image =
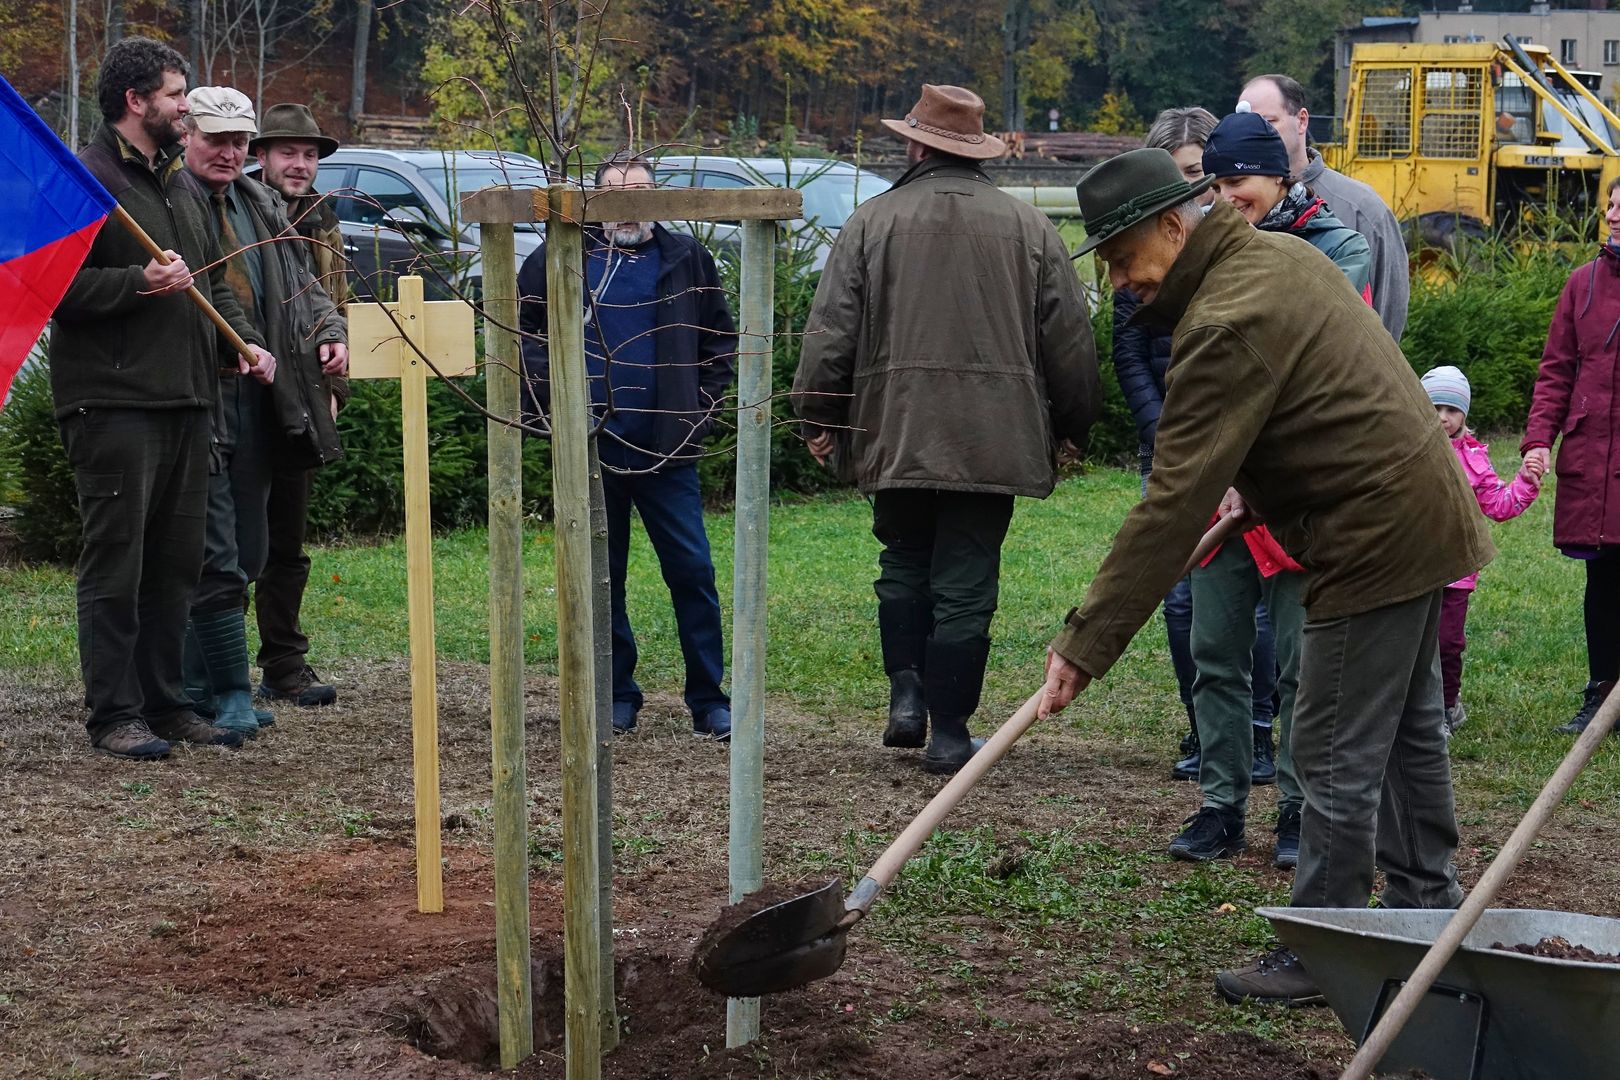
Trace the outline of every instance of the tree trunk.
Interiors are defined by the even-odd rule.
[[[1023,131],[1024,123],[1020,62],[1022,51],[1027,47],[1029,34],[1030,6],[1029,0],[1006,0],[1002,25],[1003,47],[1002,97],[1003,107],[1003,130],[1011,132]]]
[[[109,0],[107,7],[106,26],[106,44],[109,48],[124,37],[125,19],[125,0]]]
[[[366,85],[366,70],[373,11],[373,0],[357,0],[356,4],[351,91],[348,113],[351,126],[357,126],[364,109]]]
[[[192,85],[205,85],[212,81],[206,69],[205,17],[207,0],[188,0],[190,45],[192,74],[190,81]]]
[[[66,13],[67,29],[67,75],[66,116],[69,147],[77,152],[79,145],[80,78],[77,51],[78,0],[68,0]]]

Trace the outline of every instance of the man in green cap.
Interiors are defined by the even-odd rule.
[[[267,558],[253,590],[260,640],[257,662],[263,673],[258,694],[269,699],[307,707],[331,704],[337,699],[336,688],[323,681],[307,661],[310,643],[301,626],[300,611],[312,564],[304,550],[314,470],[276,453],[269,489]],[[323,134],[307,105],[283,103],[265,110],[258,135],[249,142],[248,151],[260,164],[259,179],[282,196],[293,228],[308,242],[293,246],[341,313],[350,298],[340,225],[329,197],[314,190],[320,160],[336,151],[339,142]],[[350,393],[345,361],[329,359],[322,367],[321,376],[326,405],[333,420]]]
[[[1445,742],[1437,640],[1442,588],[1487,563],[1494,553],[1469,490],[1418,379],[1374,312],[1327,257],[1293,236],[1256,231],[1229,204],[1217,203],[1205,217],[1168,152],[1143,148],[1095,167],[1077,187],[1089,236],[1081,251],[1098,250],[1115,288],[1128,287],[1145,301],[1138,316],[1173,330],[1171,363],[1147,496],[1130,511],[1079,608],[1072,610],[1049,649],[1041,716],[1058,711],[1112,666],[1168,590],[1215,513],[1252,525],[1262,521],[1309,576],[1291,752],[1305,800],[1299,861],[1291,900],[1296,906],[1364,908],[1373,889],[1375,866],[1386,871],[1385,907],[1452,908],[1462,899],[1453,860],[1458,840]],[[1323,998],[1290,950],[1281,947],[1244,968],[1219,974],[1216,987],[1228,999],[1314,1004]]]

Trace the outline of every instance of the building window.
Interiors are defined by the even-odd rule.
[[[1576,63],[1576,57],[1577,39],[1560,39],[1560,63],[1567,65],[1572,65]]]
[[[1453,34],[1445,34],[1442,39],[1442,44],[1455,44],[1462,43],[1464,39],[1463,35]]]
[[[1342,49],[1340,63],[1340,68],[1347,68],[1351,67],[1354,50],[1354,43],[1350,41],[1346,41],[1342,43]]]
[[[1620,40],[1608,39],[1603,42],[1603,64],[1608,65],[1620,64]]]

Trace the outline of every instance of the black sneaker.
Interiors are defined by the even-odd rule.
[[[1201,808],[1185,821],[1183,830],[1170,843],[1169,852],[1172,857],[1183,860],[1203,862],[1234,856],[1246,850],[1243,819],[1232,811],[1207,806]]]
[[[731,713],[728,707],[721,706],[712,710],[700,718],[693,717],[693,735],[702,738],[710,738],[718,742],[730,742],[732,727]]]
[[[1276,837],[1273,866],[1279,869],[1297,869],[1299,857],[1301,818],[1301,809],[1296,806],[1284,806],[1281,810],[1278,822],[1274,830]]]
[[[300,707],[317,707],[334,704],[338,695],[335,687],[323,682],[311,666],[305,664],[297,671],[283,678],[272,681],[267,678],[261,682],[258,692],[260,696],[269,700],[288,700]]]
[[[1256,786],[1265,786],[1275,784],[1277,779],[1277,771],[1274,756],[1271,725],[1253,724],[1253,758],[1251,772],[1251,785]]]
[[[1585,731],[1615,685],[1614,679],[1602,682],[1589,682],[1583,690],[1583,705],[1571,720],[1557,728],[1558,732],[1577,735]]]
[[[1250,1001],[1266,1004],[1278,1004],[1290,1007],[1325,1005],[1325,1000],[1314,981],[1305,970],[1296,955],[1287,946],[1282,946],[1243,967],[1218,973],[1215,980],[1217,990],[1227,1001],[1235,1004]]]

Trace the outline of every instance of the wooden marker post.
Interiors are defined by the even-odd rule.
[[[523,697],[522,434],[516,426],[488,420],[491,728],[498,1017],[501,1067],[510,1070],[533,1052],[533,1038],[527,830],[528,818]],[[513,225],[491,222],[480,229],[485,319],[485,362],[487,407],[496,417],[520,417],[521,351],[514,328],[519,324]]]
[[[568,1080],[596,1080],[600,1077],[603,1040],[601,938],[600,850],[598,841],[595,678],[593,659],[592,560],[589,455],[590,396],[584,350],[583,192],[559,184],[548,189],[549,211],[546,242],[557,597],[564,857],[565,1075]]]
[[[400,277],[398,304],[350,304],[346,311],[349,327],[351,378],[395,378],[400,379],[406,514],[407,577],[410,637],[418,911],[430,913],[443,911],[436,691],[436,658],[427,428],[427,365],[416,350],[426,353],[444,375],[469,375],[473,369],[472,308],[459,301],[424,302],[421,277]],[[402,332],[415,349],[401,341]]]
[[[763,884],[761,835],[763,811],[764,683],[766,648],[766,592],[774,302],[774,252],[776,222],[750,219],[743,224],[737,391],[738,396],[732,651],[732,720],[729,863],[730,897],[734,903]],[[753,1042],[760,1034],[760,1002],[756,998],[727,1001],[727,1047]]]

